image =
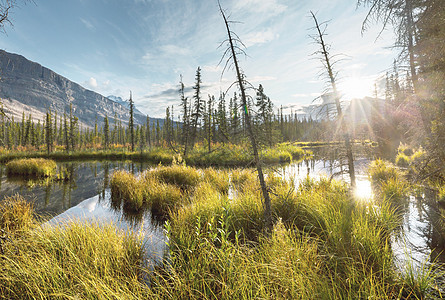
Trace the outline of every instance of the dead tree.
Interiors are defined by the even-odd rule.
[[[246,82],[244,78],[244,75],[239,66],[239,62],[236,55],[244,52],[239,45],[243,45],[236,33],[230,30],[229,22],[218,0],[219,9],[224,21],[228,37],[221,45],[226,43],[227,47],[221,59],[221,63],[226,58],[224,70],[232,62],[236,73],[236,83],[240,90],[244,117],[245,117],[247,133],[250,140],[254,158],[254,163],[256,167],[263,196],[264,215],[266,228],[271,229],[272,225],[271,203],[268,189],[266,184],[258,151],[258,146],[253,132],[252,123],[248,109],[246,91]]]
[[[340,94],[339,94],[336,82],[336,77],[332,65],[332,56],[330,56],[328,47],[325,42],[323,38],[325,34],[322,30],[315,15],[311,10],[311,14],[314,20],[315,24],[315,28],[317,31],[317,35],[313,37],[315,41],[320,47],[321,49],[315,53],[321,55],[321,60],[324,66],[330,86],[332,90],[334,100],[337,112],[338,123],[340,121],[340,128],[344,136],[345,145],[346,151],[346,155],[348,163],[348,170],[350,177],[351,183],[351,187],[354,188],[356,184],[355,176],[354,163],[352,148],[349,132],[349,127],[345,119],[342,109],[340,101]]]

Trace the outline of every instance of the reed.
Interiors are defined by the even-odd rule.
[[[0,229],[9,234],[19,234],[27,231],[31,228],[35,227],[35,223],[33,213],[33,207],[31,203],[27,201],[22,197],[18,195],[10,197],[7,197],[0,201]]]
[[[51,177],[55,175],[57,167],[55,161],[46,159],[38,158],[26,158],[22,159],[19,159],[8,162],[6,165],[7,175],[23,176],[44,177]]]

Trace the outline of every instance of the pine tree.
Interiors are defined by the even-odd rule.
[[[130,90],[129,108],[130,108],[129,127],[130,141],[131,147],[131,151],[134,152],[135,142],[134,123],[134,103],[132,99],[132,94]]]
[[[45,141],[48,155],[50,152],[51,154],[52,149],[53,133],[52,120],[51,115],[51,111],[48,110],[46,113],[45,130]]]
[[[204,107],[205,103],[203,99],[201,97],[201,70],[199,66],[196,72],[195,82],[195,86],[193,88],[195,91],[193,98],[194,100],[194,104],[193,111],[191,114],[191,149],[193,149],[197,135],[198,128],[199,124],[204,112]]]
[[[68,121],[67,118],[66,113],[64,113],[63,118],[64,122],[63,124],[64,142],[66,152],[69,152],[70,150],[70,141],[69,136],[70,138],[69,131]]]
[[[104,145],[105,149],[109,149],[110,140],[109,123],[108,118],[106,115],[104,118]]]
[[[150,119],[148,115],[146,117],[146,141],[148,145],[149,149],[151,146],[151,141],[150,124]]]

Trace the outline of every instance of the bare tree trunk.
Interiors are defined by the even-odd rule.
[[[259,158],[257,143],[253,132],[252,127],[250,116],[248,112],[247,101],[244,83],[243,75],[240,70],[236,54],[233,37],[229,25],[228,21],[220,5],[219,4],[220,11],[224,20],[228,36],[228,40],[233,62],[235,67],[237,77],[237,81],[241,92],[241,97],[246,124],[246,128],[251,144],[253,152],[254,160],[255,165],[257,170],[261,188],[264,200],[264,215],[266,228],[269,229],[272,227],[272,223],[271,204],[269,193],[265,181],[260,159]]]
[[[333,91],[335,103],[337,111],[339,121],[341,125],[341,129],[344,135],[345,144],[346,150],[346,154],[348,162],[348,169],[350,177],[351,182],[351,186],[353,189],[356,185],[354,162],[351,142],[350,140],[348,124],[346,123],[340,103],[340,95],[338,91],[334,74],[330,60],[327,48],[323,38],[323,34],[320,28],[320,26],[313,12],[311,14],[315,22],[319,40],[318,41],[322,49],[321,51],[324,60],[331,86]]]

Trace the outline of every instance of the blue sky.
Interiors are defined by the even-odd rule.
[[[14,10],[12,16],[14,27],[6,27],[6,34],[0,34],[0,47],[6,51],[20,54],[53,70],[61,75],[105,96],[112,95],[128,98],[131,89],[137,107],[144,113],[156,117],[164,117],[166,105],[175,105],[176,114],[179,106],[178,84],[181,73],[186,87],[193,86],[197,66],[202,67],[203,95],[212,94],[218,95],[221,90],[225,91],[234,79],[234,72],[228,71],[221,77],[222,68],[218,63],[224,50],[217,47],[225,38],[224,25],[215,0],[35,0],[35,3],[22,4]],[[309,10],[316,12],[319,21],[330,20],[326,41],[332,45],[332,53],[341,53],[347,55],[337,66],[340,76],[340,88],[346,100],[373,94],[373,82],[391,66],[395,54],[388,48],[392,43],[392,32],[384,32],[381,38],[375,41],[381,26],[374,25],[362,37],[361,25],[366,13],[366,8],[355,9],[355,0],[220,0],[232,20],[243,22],[231,26],[246,45],[247,58],[242,57],[240,61],[247,78],[254,85],[262,84],[266,93],[277,106],[292,107],[294,111],[309,104],[324,91],[324,80],[319,76],[321,63],[310,54],[318,49],[308,35],[313,34],[313,21],[309,16]]]

